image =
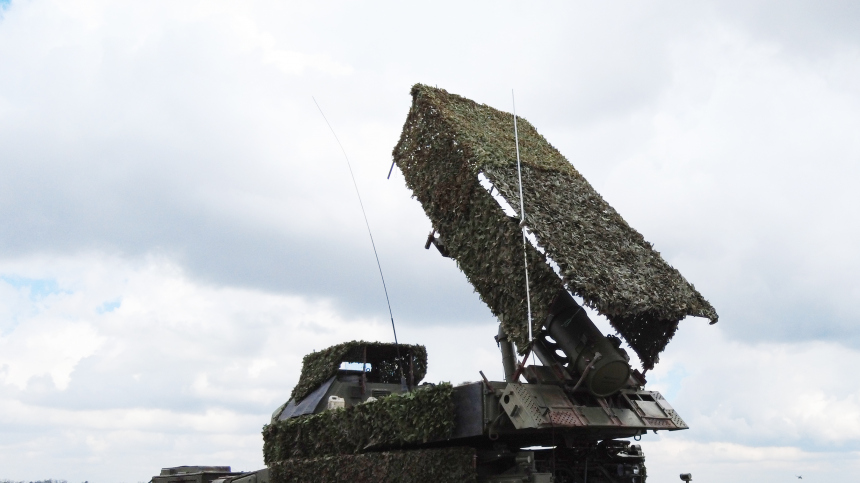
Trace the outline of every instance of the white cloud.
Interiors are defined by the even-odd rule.
[[[805,58],[792,56],[777,46],[757,43],[736,29],[722,28],[707,43],[673,46],[676,79],[667,88],[659,111],[640,122],[652,135],[636,154],[613,166],[598,187],[611,203],[712,300],[734,334],[759,340],[773,339],[793,340],[823,337],[857,345],[858,312],[851,303],[860,286],[851,274],[860,268],[860,259],[852,243],[860,234],[856,218],[860,197],[854,185],[859,177],[860,146],[852,139],[860,126],[860,99],[855,88],[832,83],[833,70],[859,64],[860,50],[840,51],[811,63]],[[835,76],[856,78],[860,72],[854,69]]]
[[[60,288],[75,287],[52,295],[50,303],[24,296],[29,302],[12,315],[20,318],[19,326],[2,340],[0,387],[0,426],[7,429],[0,441],[0,465],[6,473],[3,477],[26,478],[38,461],[51,460],[51,471],[63,473],[63,478],[102,481],[121,477],[140,481],[162,466],[222,458],[221,462],[248,469],[262,466],[260,430],[273,410],[287,399],[300,371],[303,355],[349,339],[392,340],[388,319],[343,319],[326,301],[240,289],[193,284],[176,265],[158,256],[136,261],[100,256],[30,259],[0,265],[0,273],[57,279]],[[412,329],[401,327],[400,341],[426,343],[430,352],[429,380],[477,380],[479,367],[492,377],[500,377],[492,326],[469,326],[441,331],[437,328]],[[122,304],[111,312],[97,312],[102,300],[121,297]],[[48,387],[38,384],[41,374],[49,374],[56,383]],[[55,320],[69,321],[69,328],[46,325]],[[157,442],[161,449],[144,450]],[[451,353],[471,354],[452,358]]]
[[[67,389],[71,374],[80,360],[93,354],[105,341],[91,326],[85,323],[71,323],[60,320],[42,320],[34,318],[8,336],[0,339],[0,381],[7,384],[12,384],[23,390],[34,376],[49,375],[57,389],[62,390]]]
[[[401,341],[427,343],[430,354],[429,380],[477,380],[477,369],[500,379],[494,322],[453,262],[421,249],[430,224],[396,172],[384,180],[409,103],[408,86],[420,80],[507,110],[514,87],[520,112],[556,145],[607,199],[712,301],[723,318],[716,327],[686,320],[651,377],[693,429],[644,441],[652,476],[693,470],[698,481],[734,479],[781,480],[797,468],[808,479],[855,471],[860,433],[860,393],[852,383],[860,345],[857,269],[858,102],[858,47],[850,4],[662,4],[439,4],[429,8],[401,4],[187,2],[12,2],[0,21],[0,378],[0,477],[143,481],[161,466],[206,462],[252,469],[261,465],[260,427],[293,387],[303,354],[351,338],[390,340],[387,314],[370,248],[342,156],[310,98],[316,96],[351,156],[385,271]]]
[[[682,322],[682,326],[654,372],[650,373],[650,385],[671,395],[672,404],[695,431],[697,440],[732,442],[748,445],[796,446],[809,451],[817,449],[860,449],[860,388],[850,383],[853,369],[860,361],[860,352],[832,342],[762,343],[749,343],[728,339],[719,325],[709,326],[703,323]]]

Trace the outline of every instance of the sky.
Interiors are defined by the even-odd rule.
[[[691,429],[642,437],[650,481],[677,481],[679,472],[692,472],[696,481],[832,481],[860,471],[860,281],[860,188],[860,4],[848,1],[600,2],[144,2],[1,0],[0,5],[0,479],[142,483],[167,466],[206,464],[253,470],[263,467],[261,429],[296,384],[304,354],[352,339],[389,341],[393,338],[376,264],[347,166],[313,99],[317,101],[349,154],[386,278],[400,341],[429,348],[428,381],[474,382],[480,369],[493,379],[503,378],[494,336],[497,323],[452,261],[422,248],[431,225],[397,169],[386,179],[415,83],[424,82],[510,112],[513,88],[518,110],[590,181],[597,191],[715,306],[721,321],[685,320],[649,378],[648,388],[663,392]]]

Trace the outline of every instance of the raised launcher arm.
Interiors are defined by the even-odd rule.
[[[532,343],[531,349],[543,365],[512,368],[517,363],[513,344],[505,335],[501,327],[496,339],[501,348],[506,382],[486,382],[488,400],[496,402],[506,415],[496,427],[487,428],[488,433],[498,432],[502,439],[528,440],[534,444],[552,444],[540,438],[542,429],[553,429],[554,434],[562,435],[569,446],[591,439],[621,438],[641,435],[647,430],[672,430],[687,429],[687,425],[657,391],[644,391],[645,377],[636,370],[631,370],[628,356],[617,337],[602,334],[579,304],[565,291],[561,291],[552,302],[544,325]],[[529,383],[519,382],[520,371]]]
[[[591,320],[583,309],[567,291],[561,290],[549,308],[549,314],[542,330],[533,342],[532,349],[544,366],[550,367],[555,376],[563,380],[575,379],[578,385],[585,388],[594,396],[603,397],[614,394],[630,382],[631,369],[627,352],[620,348],[621,340],[612,335],[604,336]]]
[[[501,324],[496,340],[501,348],[505,382],[485,381],[454,388],[458,424],[451,439],[480,448],[477,469],[498,465],[491,453],[498,447],[509,448],[504,459],[509,466],[529,459],[511,456],[519,448],[531,446],[555,447],[552,452],[534,452],[535,464],[568,460],[555,475],[555,482],[606,481],[642,482],[645,478],[641,449],[612,438],[630,438],[652,430],[686,430],[686,424],[658,392],[644,390],[645,378],[632,367],[618,337],[602,335],[570,294],[605,316],[647,370],[652,368],[685,316],[705,317],[715,324],[719,316],[709,302],[600,196],[582,175],[527,121],[518,117],[518,136],[514,132],[514,116],[437,88],[418,84],[412,90],[413,103],[392,157],[433,225],[424,248],[434,245],[443,256],[452,258]],[[533,352],[543,365],[524,366]],[[523,228],[532,236],[523,244]],[[486,479],[495,483],[513,479]]]
[[[603,335],[590,319],[585,311],[567,291],[561,290],[549,308],[547,320],[532,342],[531,349],[541,362],[544,367],[534,366],[524,367],[522,372],[529,382],[549,382],[573,384],[573,391],[582,388],[597,397],[611,396],[624,387],[632,389],[645,385],[645,379],[638,370],[631,370],[628,353],[621,347],[621,339],[612,335]],[[513,342],[506,336],[502,324],[495,339],[500,347],[506,382],[518,382],[516,353]]]

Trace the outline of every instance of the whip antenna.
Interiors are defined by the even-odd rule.
[[[522,232],[524,262],[526,285],[526,291],[528,322],[528,333],[529,343],[533,341],[532,324],[532,317],[530,299],[529,278],[528,273],[526,227],[526,217],[524,209],[523,187],[522,180],[520,156],[518,141],[517,119],[515,105],[514,92],[512,88],[512,99],[514,123],[515,139],[517,162],[517,166],[519,185],[519,192],[521,220],[520,225]]]
[[[353,171],[347,154],[343,146],[319,105],[313,96],[312,97],[314,102],[333,135],[344,155],[361,209],[376,260],[380,277],[384,291],[390,317],[393,332],[398,363],[401,375],[401,382],[405,385],[405,378],[401,364],[401,360],[393,315],[381,265],[375,245],[370,226]]]

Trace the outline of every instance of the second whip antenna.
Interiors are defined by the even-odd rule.
[[[517,167],[519,186],[520,214],[521,216],[520,226],[522,231],[523,251],[524,258],[526,298],[527,304],[528,326],[528,332],[529,344],[531,344],[533,339],[532,316],[531,310],[529,282],[527,250],[526,217],[524,205],[522,177],[518,137],[517,121],[514,94],[512,89],[512,95],[513,113]]]

